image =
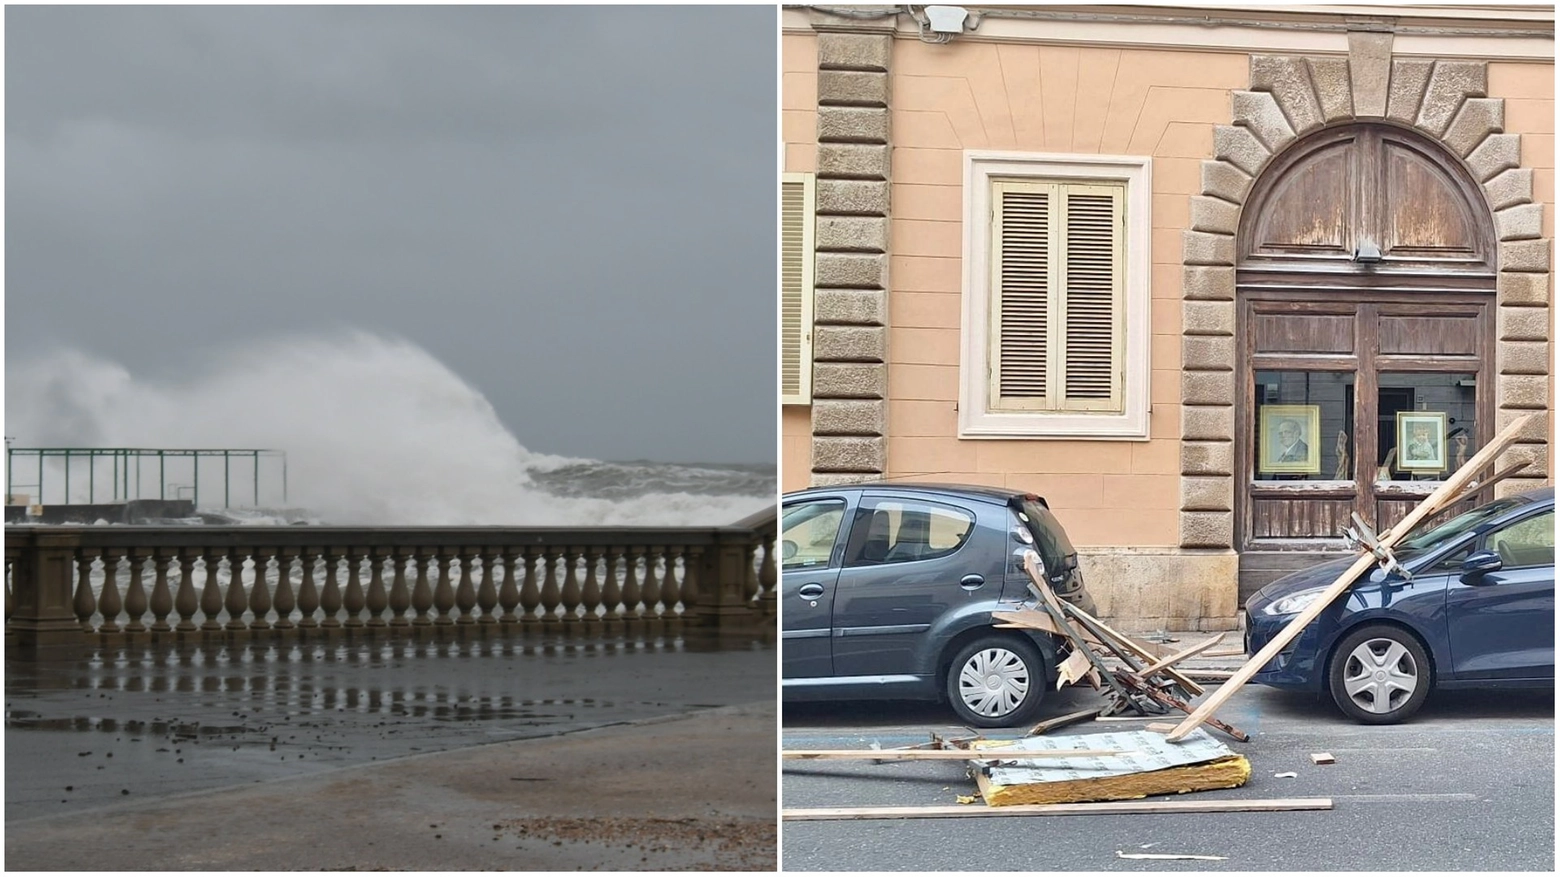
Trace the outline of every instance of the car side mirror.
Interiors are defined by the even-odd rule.
[[[1503,562],[1499,554],[1493,551],[1484,550],[1473,553],[1463,561],[1461,567],[1462,571],[1461,582],[1471,585],[1479,584],[1485,574],[1499,570],[1503,567]]]

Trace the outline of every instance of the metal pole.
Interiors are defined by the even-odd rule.
[[[89,504],[95,504],[95,465],[97,455],[95,451],[89,457],[91,465],[89,467]]]
[[[229,451],[223,450],[224,468],[224,508],[231,508],[230,495],[230,468]]]
[[[287,457],[284,451],[282,455],[282,478],[283,500],[283,504],[287,505]]]
[[[259,451],[253,452],[254,470],[254,501],[256,509],[260,506],[259,499]]]
[[[43,504],[43,476],[44,468],[43,453],[41,449],[38,452],[38,493],[37,504]]]
[[[130,459],[130,455],[128,449],[122,449],[121,452],[124,456],[123,475],[123,486],[124,490],[123,497],[125,501],[129,501],[130,497],[130,467],[129,463]]]
[[[63,504],[70,504],[69,486],[70,466],[70,449],[66,448],[64,455],[64,487],[65,495]]]
[[[199,481],[198,477],[199,463],[199,454],[192,454],[193,481],[192,502],[197,510],[198,508],[198,491]]]
[[[165,455],[163,450],[159,449],[158,453],[159,463],[159,500],[166,500],[165,491],[166,487],[165,472]]]

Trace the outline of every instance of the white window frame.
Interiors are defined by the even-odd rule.
[[[1151,314],[1151,159],[1146,156],[1107,156],[968,150],[964,152],[964,232],[959,417],[959,438],[975,439],[1076,438],[1143,441],[1149,439]],[[992,181],[996,178],[1125,183],[1124,367],[1123,410],[1119,412],[1036,411],[1032,412],[992,411],[989,390],[992,253]]]
[[[813,173],[786,172],[781,175],[782,183],[797,183],[803,186],[803,198],[804,222],[802,246],[802,285],[800,309],[800,336],[797,354],[799,373],[798,393],[784,393],[784,366],[783,287],[781,291],[782,307],[777,309],[778,339],[780,366],[777,380],[781,385],[781,405],[810,405],[812,401],[811,392],[813,357],[815,274],[816,179]],[[784,262],[783,242],[779,262]]]

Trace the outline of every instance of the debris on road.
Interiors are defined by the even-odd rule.
[[[1128,853],[1118,850],[1116,856],[1123,859],[1173,860],[1225,861],[1228,857],[1222,856],[1187,854],[1158,854]]]
[[[1336,763],[1334,756],[1330,753],[1314,753],[1310,756],[1314,764],[1321,765],[1332,764]]]
[[[1331,810],[1334,804],[1330,798],[1289,798],[1291,799],[1122,801],[1044,805],[1017,805],[1004,807],[952,806],[830,808],[788,808],[781,811],[782,820],[800,821],[1015,816],[1068,816],[1110,814],[1168,814]]]
[[[1282,772],[1273,774],[1275,778],[1298,778],[1298,772],[1289,771],[1291,772]]]
[[[1201,738],[1180,745],[1168,744],[1162,735],[1148,731],[1126,731],[1110,733],[1059,737],[1027,737],[1001,745],[1002,763],[974,767],[975,779],[988,806],[999,807],[1028,804],[1049,804],[1127,800],[1147,796],[1239,787],[1247,782],[1251,771],[1249,761],[1203,731]],[[1083,756],[1040,762],[1036,756],[1089,748],[1121,751],[1113,755]],[[971,754],[997,746],[997,740],[972,744]]]

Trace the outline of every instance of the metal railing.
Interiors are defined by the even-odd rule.
[[[84,461],[86,470],[86,503],[97,503],[99,462],[107,459],[106,486],[111,502],[153,498],[165,500],[171,486],[177,496],[187,489],[193,502],[199,504],[201,460],[218,458],[222,459],[223,506],[232,507],[234,481],[232,467],[234,459],[251,461],[252,488],[252,500],[257,507],[261,504],[261,459],[279,459],[280,499],[285,504],[287,500],[287,460],[285,451],[266,449],[198,449],[65,447],[55,448],[14,448],[6,446],[6,504],[12,504],[12,499],[27,487],[33,505],[50,502],[45,490],[46,471],[52,467],[60,484],[58,503],[72,504],[71,483],[72,463]],[[169,458],[176,460],[189,460],[189,467],[175,467],[189,476],[190,484],[169,485]],[[157,492],[152,494],[142,486],[143,471],[153,460],[156,465]],[[34,458],[36,462],[36,483],[17,483],[18,463],[30,474]],[[48,460],[54,460],[56,465],[45,467]]]

